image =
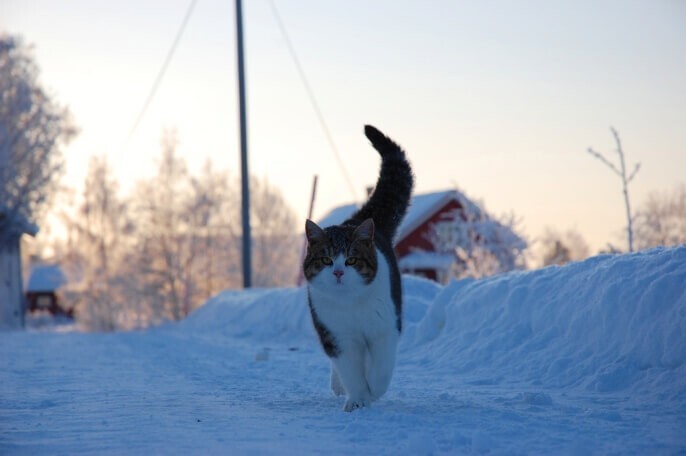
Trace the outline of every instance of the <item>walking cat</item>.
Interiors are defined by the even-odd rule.
[[[395,364],[396,349],[402,327],[402,306],[401,279],[393,247],[393,238],[409,204],[413,183],[412,171],[403,151],[398,145],[374,127],[367,125],[365,129],[366,136],[381,156],[380,174],[374,191],[367,202],[350,218],[340,225],[322,228],[310,220],[306,221],[307,252],[302,266],[307,283],[309,306],[313,323],[325,352],[331,361],[331,388],[335,395],[348,395],[343,410],[349,411],[366,406],[383,395],[389,386]]]

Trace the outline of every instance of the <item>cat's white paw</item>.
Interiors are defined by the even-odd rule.
[[[332,383],[331,386],[331,390],[332,392],[336,397],[346,395],[346,392],[344,388],[339,384]]]
[[[369,405],[369,401],[361,398],[359,399],[354,400],[349,398],[346,402],[344,406],[343,410],[347,412],[351,412],[354,410],[365,407]]]
[[[346,395],[347,393],[341,382],[339,377],[337,373],[332,368],[331,375],[331,380],[330,384],[332,392],[335,396],[339,396]]]

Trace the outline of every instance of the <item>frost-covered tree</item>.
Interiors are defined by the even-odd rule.
[[[165,318],[176,320],[182,318],[214,294],[225,289],[240,286],[241,280],[240,259],[240,224],[237,182],[230,179],[228,173],[214,171],[210,163],[206,164],[199,176],[191,176],[182,157],[176,153],[176,140],[172,134],[166,134],[163,143],[163,151],[157,176],[140,184],[133,199],[136,212],[137,261],[133,262],[150,299],[158,301],[155,307],[162,307]],[[254,177],[251,181],[251,215],[254,253],[253,270],[255,284],[259,286],[287,285],[292,281],[292,265],[297,263],[299,244],[292,238],[295,231],[295,217],[278,190]]]
[[[72,242],[70,262],[65,262],[64,266],[70,277],[70,296],[77,296],[76,309],[81,323],[91,329],[109,331],[122,326],[122,320],[130,302],[127,291],[128,287],[124,285],[127,249],[133,226],[129,215],[127,202],[120,197],[117,183],[105,157],[95,156],[91,158],[82,193],[81,202],[75,215],[68,216],[67,224]]]
[[[680,245],[686,243],[686,184],[681,184],[670,193],[652,193],[648,199],[636,212],[635,235],[637,248],[642,249],[658,246],[667,246]]]
[[[277,189],[270,185],[266,179],[262,180],[251,178],[251,216],[253,244],[252,253],[253,281],[255,286],[262,287],[290,285],[293,280],[293,266],[299,263],[300,236],[296,235],[297,230],[294,212]]]
[[[188,196],[191,192],[188,169],[185,160],[177,154],[176,150],[178,145],[175,132],[165,132],[162,141],[162,155],[159,162],[157,175],[150,179],[139,183],[133,199],[137,229],[137,254],[136,259],[137,273],[140,274],[149,290],[156,290],[149,295],[156,298],[152,306],[164,308],[166,318],[177,320],[189,313],[196,288],[192,279],[191,268],[199,253],[194,244],[188,240],[193,234],[191,227],[194,215],[187,212]]]
[[[516,221],[514,216],[505,217],[501,220],[495,219],[480,206],[463,197],[462,207],[446,214],[444,219],[432,225],[428,238],[437,254],[454,255],[451,274],[456,278],[471,277],[482,277],[525,267],[524,251],[527,246],[526,240],[516,232]]]
[[[54,191],[63,168],[61,149],[76,134],[68,110],[56,103],[51,95],[38,82],[39,71],[29,48],[20,38],[0,33],[0,204],[5,215],[0,221],[0,242],[3,232],[3,220],[8,223],[16,219],[36,220]]]
[[[209,160],[197,175],[191,174],[183,157],[177,153],[177,140],[174,132],[165,132],[157,174],[139,182],[133,193],[126,197],[119,197],[117,184],[106,161],[100,158],[93,158],[79,203],[71,203],[78,210],[64,216],[69,229],[67,239],[54,245],[53,249],[70,276],[71,285],[65,297],[77,308],[77,319],[86,328],[96,330],[124,329],[149,326],[163,321],[180,319],[220,291],[241,286],[240,253],[240,223],[237,182],[225,171],[216,171]],[[292,237],[295,230],[294,216],[278,190],[264,182],[253,178],[252,189],[254,247],[258,254],[254,266],[260,286],[285,285],[291,282],[299,245]]]
[[[0,326],[22,327],[24,313],[21,271],[20,237],[24,234],[35,235],[38,229],[35,223],[48,203],[62,171],[61,147],[65,145],[75,133],[70,121],[68,111],[58,105],[39,83],[38,78],[39,71],[29,48],[18,38],[0,32],[0,280]]]
[[[544,266],[556,264],[560,265],[568,263],[572,261],[579,261],[588,257],[589,253],[589,247],[579,232],[573,229],[569,229],[563,233],[561,233],[551,228],[547,228],[540,241],[542,253],[542,261]]]
[[[203,300],[225,289],[241,286],[241,273],[237,259],[240,258],[240,229],[236,221],[240,218],[237,188],[232,187],[230,175],[227,171],[218,171],[214,169],[212,162],[208,160],[197,177],[191,177],[191,190],[188,212],[192,217],[191,225],[195,226],[192,242],[198,244],[202,253],[195,265],[194,272],[199,278],[198,288]]]

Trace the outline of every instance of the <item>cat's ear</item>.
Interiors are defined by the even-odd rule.
[[[321,240],[325,239],[325,234],[324,230],[315,223],[308,219],[307,218],[305,227],[305,231],[307,239],[310,244]]]
[[[375,228],[374,222],[372,218],[368,218],[359,225],[355,230],[353,235],[355,240],[369,241],[373,241]]]

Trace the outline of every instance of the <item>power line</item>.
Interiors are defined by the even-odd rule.
[[[338,165],[346,181],[354,200],[357,201],[357,193],[345,166],[335,142],[312,89],[309,83],[303,68],[298,58],[294,47],[290,39],[284,24],[273,0],[270,0],[269,2],[278,25],[291,56],[293,60],[317,117],[336,159]]]
[[[193,11],[198,0],[191,0],[190,4],[186,11],[183,21],[175,37],[171,47],[151,89],[145,102],[129,133],[127,141],[130,141],[138,126],[154,97],[174,54]]]

